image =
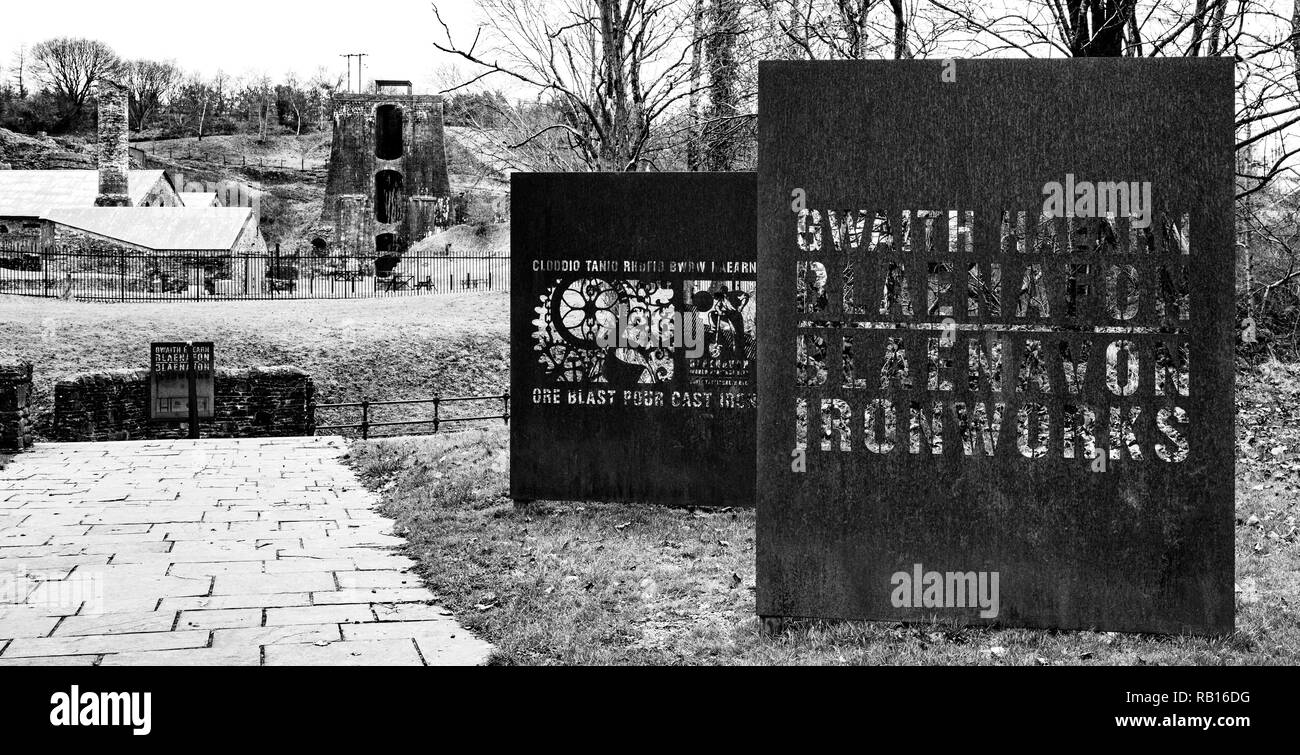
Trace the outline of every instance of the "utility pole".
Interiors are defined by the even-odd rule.
[[[358,62],[357,91],[359,92],[363,87],[362,70],[363,60],[361,60],[369,54],[361,53],[355,53],[351,54],[341,54],[340,57],[345,57],[348,61],[348,92],[352,93],[351,72],[351,59],[356,58]]]

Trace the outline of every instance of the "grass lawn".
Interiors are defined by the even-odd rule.
[[[426,398],[439,391],[443,395],[501,394],[508,388],[507,294],[437,294],[391,299],[100,304],[0,295],[0,360],[21,359],[34,362],[38,436],[48,430],[55,381],[82,372],[148,367],[150,341],[214,340],[219,367],[298,366],[313,375],[319,403]],[[375,414],[374,421],[396,420],[410,407],[400,407]],[[322,425],[355,417],[321,416]]]
[[[382,497],[430,587],[462,622],[498,646],[497,662],[520,664],[1015,664],[1020,665],[1129,664],[1297,664],[1300,660],[1300,549],[1296,538],[1297,494],[1300,489],[1300,426],[1289,415],[1300,410],[1300,369],[1272,365],[1243,378],[1239,399],[1239,471],[1237,505],[1237,632],[1220,639],[968,628],[954,624],[808,623],[777,639],[762,638],[754,611],[754,513],[745,509],[717,512],[612,504],[539,503],[521,510],[508,499],[508,433],[499,428],[422,438],[402,438],[354,444],[349,462]]]

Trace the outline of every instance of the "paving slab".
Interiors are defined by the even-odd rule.
[[[425,665],[413,639],[408,638],[308,644],[287,644],[270,646],[265,649],[265,665],[282,666],[327,665],[336,666],[418,666]]]
[[[348,449],[341,437],[41,444],[0,471],[0,665],[463,665],[484,663],[493,648],[461,627],[412,570],[415,564],[397,550],[405,543],[376,509],[378,501],[339,459]]]
[[[185,629],[209,629],[254,628],[262,625],[264,614],[261,608],[242,608],[240,609],[188,610],[179,612],[178,628]]]

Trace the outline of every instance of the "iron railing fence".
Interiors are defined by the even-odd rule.
[[[406,428],[405,435],[438,433],[443,426],[450,424],[499,420],[509,424],[510,414],[510,395],[508,391],[497,395],[459,397],[437,397],[426,399],[346,402],[342,403],[317,404],[316,412],[359,412],[360,422],[338,422],[331,424],[317,424],[316,433],[358,429],[363,439],[370,439],[375,428]],[[447,406],[458,407],[477,402],[501,402],[501,414],[486,414],[487,409],[479,410],[476,405],[467,410],[451,410],[451,414],[444,413]],[[432,413],[421,416],[411,416],[407,407],[432,407]],[[392,420],[393,416],[405,417],[400,420]]]
[[[139,251],[98,251],[58,247],[43,247],[33,241],[0,241],[0,294],[115,302],[194,301],[244,299],[343,299],[410,296],[446,293],[508,291],[510,257],[437,254],[380,254],[365,256],[290,256],[271,253],[244,253],[227,250]]]

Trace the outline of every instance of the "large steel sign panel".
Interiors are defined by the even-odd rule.
[[[759,236],[759,439],[758,612],[765,616],[959,622],[1126,631],[1217,633],[1233,630],[1233,68],[1230,60],[940,61],[763,64],[760,75]]]
[[[512,356],[511,489],[514,499],[605,500],[708,506],[754,506],[756,423],[755,174],[515,174],[512,181]]]

